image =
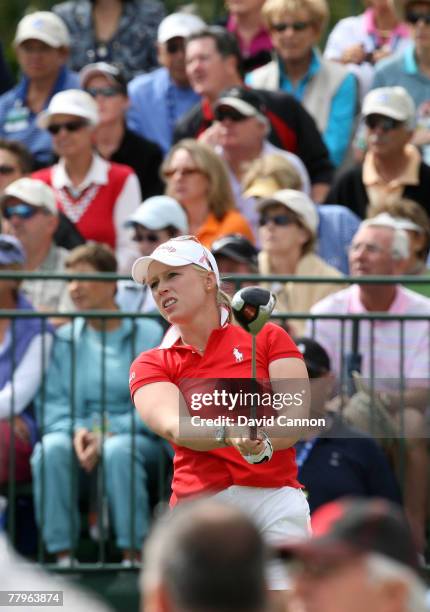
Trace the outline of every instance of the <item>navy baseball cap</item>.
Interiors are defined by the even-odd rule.
[[[211,247],[211,251],[214,256],[223,256],[240,263],[249,263],[256,268],[258,267],[258,250],[249,240],[240,234],[230,234],[221,237],[213,242]]]

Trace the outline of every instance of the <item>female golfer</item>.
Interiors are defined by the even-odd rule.
[[[303,537],[308,533],[309,509],[297,479],[294,445],[297,437],[275,437],[271,439],[260,429],[256,440],[229,436],[229,427],[221,427],[204,437],[184,429],[180,417],[180,402],[183,398],[184,381],[188,381],[193,389],[205,392],[205,381],[216,379],[248,379],[251,373],[252,339],[241,327],[230,324],[231,312],[228,298],[220,289],[220,278],[216,262],[211,253],[194,236],[181,236],[170,240],[157,247],[150,256],[140,258],[134,264],[132,274],[135,281],[148,284],[160,313],[171,325],[159,347],[143,353],[132,363],[130,375],[130,386],[135,405],[145,423],[155,432],[172,443],[175,451],[171,506],[190,496],[213,494],[219,499],[239,505],[253,516],[267,541],[271,543],[291,537]],[[257,378],[266,380],[307,379],[307,371],[302,356],[286,332],[272,323],[267,323],[257,337]],[[282,590],[285,586],[282,574],[271,580],[271,589]],[[204,417],[204,409],[194,414]],[[232,414],[225,406],[223,414]]]

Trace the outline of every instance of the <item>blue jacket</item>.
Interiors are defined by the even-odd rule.
[[[132,431],[134,421],[135,432],[148,432],[133,406],[130,396],[128,381],[130,363],[139,353],[158,345],[162,337],[162,329],[156,321],[140,319],[123,319],[120,328],[103,333],[89,326],[84,318],[77,318],[74,322],[59,328],[56,334],[50,366],[48,370],[45,388],[41,390],[36,403],[38,423],[42,434],[55,431],[71,432],[83,427],[92,430],[99,430],[104,419],[106,432],[119,433],[128,433]]]

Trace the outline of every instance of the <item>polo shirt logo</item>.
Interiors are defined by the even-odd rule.
[[[233,355],[235,358],[237,363],[238,362],[242,362],[243,360],[243,355],[239,350],[238,348],[233,348]]]

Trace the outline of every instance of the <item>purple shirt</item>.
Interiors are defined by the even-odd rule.
[[[244,58],[247,58],[256,55],[262,51],[271,51],[273,47],[271,39],[268,30],[262,27],[252,39],[249,45],[243,40],[237,28],[237,22],[234,16],[230,15],[228,18],[226,29],[231,32],[234,33],[238,41],[241,53]]]

